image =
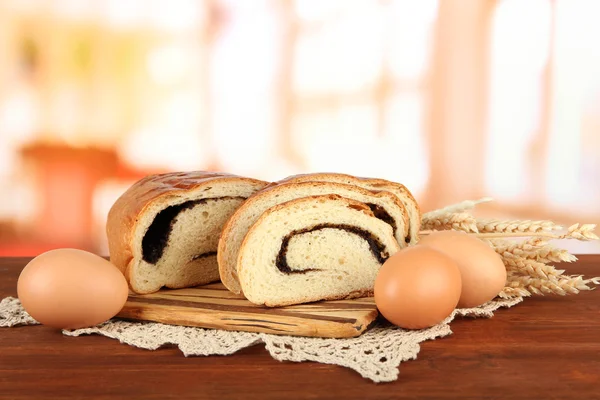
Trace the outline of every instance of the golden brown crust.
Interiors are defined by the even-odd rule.
[[[299,183],[304,183],[311,182],[316,185],[326,185],[330,184],[337,185],[350,185],[348,184],[326,179],[322,181],[318,179],[334,175],[346,178],[354,181],[361,180],[373,187],[381,187],[381,190],[363,187],[356,185],[359,189],[379,197],[389,195],[390,192],[385,190],[385,186],[393,186],[404,192],[416,203],[408,190],[403,185],[396,183],[378,179],[364,178],[355,177],[350,175],[340,174],[317,173],[313,174],[303,174],[291,176],[279,181],[268,184],[262,189],[250,197],[249,200],[266,192],[276,190],[279,188]],[[401,201],[396,201],[402,211],[405,223],[406,234],[410,225],[409,217],[407,211]]]
[[[318,173],[313,173],[292,175],[281,180],[267,185],[263,190],[269,189],[270,187],[285,183],[306,181],[324,179],[328,177],[346,178],[349,181],[360,182],[366,185],[372,186],[374,188],[379,188],[383,191],[390,188],[394,188],[404,194],[414,203],[419,219],[419,226],[421,226],[422,216],[422,212],[417,201],[409,190],[404,185],[400,183],[378,178],[360,177],[341,173],[323,172]],[[416,235],[418,238],[418,232],[411,232],[411,235]]]
[[[132,247],[136,225],[140,217],[150,205],[158,201],[163,201],[170,197],[178,196],[214,182],[225,180],[246,181],[258,184],[267,184],[267,182],[226,173],[199,171],[192,171],[188,172],[178,172],[150,175],[136,182],[118,198],[111,208],[108,214],[106,229],[110,257],[110,261],[123,273],[129,283],[132,279],[131,265],[133,260],[133,252]]]
[[[406,186],[400,183],[378,178],[361,177],[340,173],[321,172],[323,173],[312,173],[291,175],[279,181],[268,184],[263,190],[267,189],[272,186],[280,184],[293,182],[315,180],[321,177],[325,178],[328,176],[333,176],[347,179],[351,181],[359,181],[365,184],[375,187],[380,187],[383,191],[386,187],[394,187],[403,192],[414,202],[419,213],[421,216],[421,212],[418,203]]]

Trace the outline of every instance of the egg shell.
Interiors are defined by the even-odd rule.
[[[379,271],[374,284],[374,295],[376,304],[380,312],[387,320],[396,325],[408,329],[422,329],[436,325],[448,317],[454,310],[459,300],[461,292],[461,276],[458,267],[453,260],[437,250],[424,246],[417,245],[402,250],[396,253],[383,264]]]
[[[128,298],[128,285],[122,273],[110,262],[92,253],[76,249],[55,249],[42,254],[30,261],[20,274],[17,285],[18,296],[25,310],[37,321],[48,326],[64,329],[73,329],[94,326],[115,316],[122,308]]]
[[[507,277],[506,268],[500,256],[487,244],[481,240],[464,232],[454,231],[437,231],[421,238],[418,245],[426,245],[441,251],[456,262],[461,272],[462,282],[462,294],[458,304],[458,308],[469,308],[479,306],[491,300],[499,294],[505,286]]]

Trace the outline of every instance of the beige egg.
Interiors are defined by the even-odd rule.
[[[457,264],[461,272],[462,284],[462,293],[458,305],[461,308],[477,307],[491,300],[501,292],[505,285],[507,277],[506,269],[500,256],[487,244],[481,240],[464,232],[452,231],[438,231],[422,237],[418,245],[430,246],[442,252],[454,260]]]
[[[93,326],[112,318],[121,310],[128,297],[128,285],[122,273],[110,262],[92,253],[75,249],[55,249],[39,255],[28,263],[19,276],[17,287],[18,296],[25,310],[37,321],[48,326],[64,329],[74,329]]]
[[[396,253],[383,264],[379,271],[374,284],[374,296],[377,307],[382,315],[390,322],[400,327],[408,329],[421,329],[433,326],[443,321],[453,312],[459,300],[461,293],[461,275],[458,267],[454,261],[443,253],[429,247],[416,245],[406,248]]]

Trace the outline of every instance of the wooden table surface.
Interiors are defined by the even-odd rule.
[[[46,398],[127,399],[205,398],[280,399],[307,398],[346,399],[432,398],[491,399],[600,399],[600,290],[567,297],[553,296],[529,298],[516,307],[497,311],[493,319],[457,320],[450,324],[454,333],[449,337],[423,343],[417,359],[401,364],[399,378],[396,382],[376,384],[343,367],[306,362],[301,363],[279,362],[272,359],[261,344],[230,356],[186,357],[176,348],[165,348],[154,351],[138,349],[101,336],[67,337],[55,330],[41,326],[0,328],[0,399]],[[17,278],[28,259],[0,258],[0,298],[16,295]],[[600,255],[585,255],[578,262],[566,266],[568,273],[600,276]]]

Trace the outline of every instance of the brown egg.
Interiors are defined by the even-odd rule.
[[[20,274],[17,286],[18,296],[25,310],[35,319],[42,324],[61,329],[74,329],[93,326],[112,318],[121,310],[127,299],[128,293],[128,285],[122,273],[110,262],[89,252],[75,249],[55,249],[42,254],[30,261]]]
[[[426,245],[434,248],[444,253],[456,262],[461,272],[462,282],[462,293],[458,307],[463,308],[477,307],[493,299],[504,288],[507,277],[506,269],[500,256],[487,244],[481,240],[464,232],[452,231],[438,231],[421,238],[419,245]]]
[[[424,246],[417,246],[407,248],[396,253],[385,262],[380,269],[374,285],[374,294],[376,305],[383,316],[392,323],[405,329],[421,329],[433,326],[441,322],[451,314],[457,305],[461,292],[461,279],[460,272],[454,261],[437,250]]]

